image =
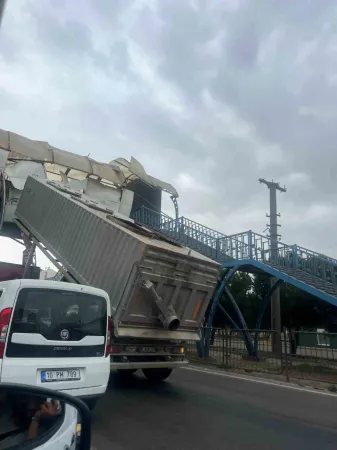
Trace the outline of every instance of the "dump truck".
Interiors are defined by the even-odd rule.
[[[66,183],[29,176],[26,182],[15,211],[16,223],[26,237],[46,254],[59,270],[59,280],[93,286],[104,290],[109,294],[111,305],[112,326],[111,341],[111,369],[128,376],[140,368],[148,380],[161,381],[168,377],[174,368],[185,366],[188,362],[185,352],[187,342],[192,343],[200,340],[200,327],[219,277],[220,264],[168,238],[162,234],[146,228],[129,217],[124,216]]]

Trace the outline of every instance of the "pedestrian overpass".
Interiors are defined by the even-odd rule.
[[[225,235],[184,217],[174,219],[163,213],[159,213],[144,206],[135,212],[133,218],[145,226],[159,231],[182,244],[211,258],[220,262],[225,267],[231,269],[231,277],[236,270],[252,273],[263,272],[282,281],[290,284],[333,305],[337,306],[337,260],[297,245],[290,245],[279,241],[277,255],[271,252],[270,238],[250,230],[245,232],[232,235]]]
[[[274,292],[282,281],[290,284],[337,307],[337,260],[297,245],[290,245],[279,241],[277,252],[271,250],[270,238],[250,230],[245,232],[232,235],[226,235],[184,217],[174,219],[163,213],[143,206],[133,214],[133,219],[147,227],[159,231],[174,240],[219,262],[228,270],[220,284],[209,313],[205,335],[203,336],[200,353],[204,356],[208,355],[213,320],[217,307],[223,312],[235,328],[239,329],[245,342],[249,354],[257,357],[258,331],[255,332],[254,343],[249,333],[243,316],[228,288],[228,284],[236,271],[244,271],[250,273],[264,273],[276,279],[268,294],[263,300],[262,307],[257,319],[256,330],[260,329],[263,315]],[[221,296],[225,291],[236,311],[237,321],[233,320],[220,303]]]

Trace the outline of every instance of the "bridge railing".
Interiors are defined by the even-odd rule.
[[[263,263],[285,268],[302,271],[312,275],[337,286],[337,260],[296,245],[289,245],[278,241],[277,251],[272,251],[270,237],[259,234],[250,230],[245,232],[226,236],[210,228],[204,226],[184,217],[174,219],[163,213],[152,210],[143,206],[135,213],[133,218],[147,226],[162,232],[181,243],[214,259],[223,262],[229,259],[240,260],[255,260]]]
[[[337,259],[318,253],[308,249],[307,248],[296,245],[297,251],[298,254],[302,257],[308,256],[309,257],[316,257],[320,259],[325,260],[337,265]]]
[[[153,229],[160,231],[166,228],[170,229],[170,223],[175,224],[176,221],[169,216],[163,213],[159,213],[156,211],[146,207],[142,206],[141,208],[136,211],[133,215],[133,219],[138,222],[143,224]]]
[[[188,230],[193,230],[193,233],[201,233],[202,235],[206,235],[210,238],[213,239],[220,238],[220,239],[225,237],[226,235],[223,234],[216,231],[211,228],[202,225],[187,218],[182,216],[178,219],[184,229],[185,226]]]
[[[246,260],[247,256],[260,261],[268,260],[268,254],[271,248],[271,241],[270,237],[259,234],[250,230],[245,232],[231,235],[223,237],[221,245],[225,250],[228,241],[231,240],[240,244],[240,250],[238,254],[243,254],[245,258],[237,258]],[[295,255],[302,260],[316,258],[321,261],[322,261],[337,265],[337,259],[332,258],[297,245],[290,245],[280,241],[278,243],[278,250],[282,258],[291,253],[294,257]]]
[[[173,229],[178,232],[187,234],[194,238],[200,236],[204,239],[211,240],[225,237],[225,235],[205,226],[193,221],[192,220],[182,216],[177,219],[174,219],[164,213],[153,210],[142,205],[133,215],[133,219],[149,226],[155,227],[164,231],[173,231]]]
[[[237,260],[252,259],[267,264],[292,270],[297,270],[314,276],[321,279],[323,282],[327,282],[337,286],[337,265],[333,259],[325,257],[317,253],[305,249],[296,245],[288,245],[279,241],[276,253],[272,250],[269,237],[258,234],[251,231],[248,231],[243,233],[227,236],[219,241],[219,255],[225,254]]]
[[[133,214],[133,219],[149,227],[157,230],[185,245],[208,256],[216,258],[217,240],[219,236],[223,237],[224,236],[214,230],[210,229],[182,216],[176,220],[164,214],[145,207],[142,207]]]

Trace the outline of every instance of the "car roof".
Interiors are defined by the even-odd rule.
[[[25,287],[32,287],[50,289],[64,290],[71,291],[80,292],[84,292],[95,295],[99,295],[104,297],[109,298],[107,293],[101,289],[89,286],[72,283],[68,283],[59,281],[46,280],[34,279],[14,279],[16,280],[11,280],[0,282],[0,289],[17,289]]]

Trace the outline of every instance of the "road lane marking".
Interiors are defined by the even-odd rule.
[[[198,372],[206,374],[216,375],[222,377],[229,378],[256,383],[268,385],[276,387],[280,387],[288,389],[296,390],[302,392],[311,393],[331,397],[333,397],[337,399],[337,395],[335,394],[324,391],[297,386],[280,381],[279,382],[275,381],[271,381],[260,378],[250,377],[240,375],[224,373],[213,370],[212,369],[192,367],[182,367],[181,370],[188,370]]]

